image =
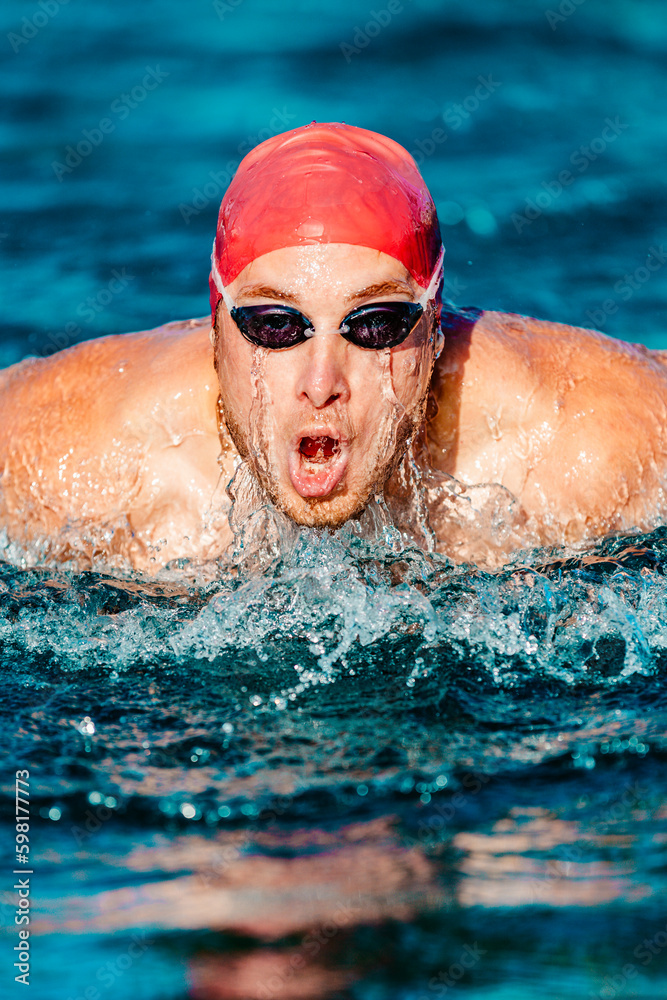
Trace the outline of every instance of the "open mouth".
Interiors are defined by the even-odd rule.
[[[290,451],[288,467],[290,478],[294,489],[303,497],[324,497],[331,493],[339,484],[346,470],[349,456],[347,442],[330,427],[318,434],[302,435],[296,438]]]
[[[338,440],[325,435],[326,436],[314,437],[306,436],[302,438],[299,446],[299,450],[304,459],[309,462],[319,464],[327,462],[337,454],[340,450]]]

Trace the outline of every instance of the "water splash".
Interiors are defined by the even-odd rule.
[[[516,687],[537,673],[567,683],[612,683],[634,674],[651,672],[666,656],[662,624],[667,616],[667,594],[662,573],[664,529],[630,540],[617,536],[579,553],[517,547],[531,535],[517,501],[497,483],[468,487],[423,465],[413,439],[385,495],[376,495],[363,512],[335,530],[298,527],[271,503],[247,462],[240,461],[227,492],[234,543],[224,557],[203,567],[181,562],[159,571],[151,583],[90,544],[88,552],[91,573],[29,567],[55,550],[23,552],[6,544],[7,564],[0,573],[0,641],[5,662],[48,663],[68,671],[93,667],[119,672],[158,662],[173,666],[208,663],[217,670],[242,655],[281,702],[297,699],[310,685],[332,683],[351,670],[360,674],[393,644],[410,643],[410,654],[397,673],[415,691],[446,664],[477,671],[498,687]],[[387,419],[380,436],[388,455],[394,449],[404,413],[395,395],[387,357],[377,362],[387,399]],[[267,438],[261,357],[257,362],[253,448],[266,455]],[[450,560],[439,550],[441,539],[462,560],[471,547],[486,554],[486,568]],[[56,542],[75,551],[86,547],[74,528]],[[291,683],[272,681],[285,667]],[[301,675],[293,684],[296,661]]]
[[[231,487],[235,544],[228,560],[217,565],[216,578],[198,582],[166,572],[152,583],[137,578],[22,569],[5,565],[0,576],[0,640],[5,660],[18,656],[58,663],[60,669],[76,670],[94,666],[118,671],[157,661],[175,665],[207,661],[216,666],[243,655],[270,679],[272,665],[297,659],[328,683],[352,668],[359,671],[389,643],[411,641],[411,658],[421,655],[431,672],[446,663],[472,663],[497,685],[512,687],[536,672],[569,683],[608,682],[651,671],[667,657],[663,623],[667,615],[667,590],[662,568],[665,556],[664,530],[636,539],[611,538],[587,554],[571,557],[538,550],[495,573],[452,563],[436,553],[424,551],[409,532],[399,530],[382,498],[338,530],[298,528],[266,500],[245,465],[240,466]]]

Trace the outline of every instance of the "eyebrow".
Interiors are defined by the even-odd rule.
[[[408,283],[397,279],[392,279],[367,286],[359,291],[346,297],[345,301],[350,303],[364,299],[378,297],[384,295],[396,293],[414,295],[413,290]]]
[[[299,302],[298,295],[293,295],[266,285],[252,285],[241,288],[237,294],[237,298],[257,299],[262,298],[275,299],[289,303]]]
[[[344,301],[349,304],[363,300],[396,293],[414,295],[414,291],[407,282],[392,279],[370,285],[345,297]],[[236,297],[248,299],[271,299],[281,301],[290,304],[299,304],[299,295],[279,290],[267,285],[250,285],[239,290]]]

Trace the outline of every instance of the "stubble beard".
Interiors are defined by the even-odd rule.
[[[387,432],[375,444],[376,460],[373,469],[352,493],[346,486],[325,497],[301,497],[296,491],[288,493],[274,474],[269,447],[265,441],[254,441],[236,418],[232,408],[226,401],[221,386],[219,400],[220,416],[240,456],[244,460],[272,504],[297,524],[303,526],[337,528],[362,513],[374,496],[382,493],[387,482],[395,471],[405,452],[407,444],[424,421],[428,391],[428,387],[422,398],[410,412],[404,411],[400,418],[388,415]]]

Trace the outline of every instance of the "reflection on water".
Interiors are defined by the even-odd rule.
[[[216,566],[205,581],[175,571],[150,584],[121,574],[0,567],[0,732],[3,871],[13,871],[14,769],[30,767],[35,871],[32,1000],[195,1000],[347,997],[356,1000],[590,1000],[667,997],[666,818],[666,534],[610,539],[585,554],[531,553],[497,574],[455,566],[399,539],[381,504],[336,536],[290,531],[262,513],[246,526],[243,573]],[[15,279],[6,291],[0,364],[87,338],[205,312],[208,257],[218,198],[197,194],[280,113],[285,125],[340,118],[385,132],[419,152],[447,111],[473,93],[481,73],[502,85],[421,164],[444,221],[447,296],[586,326],[613,295],[604,330],[663,348],[665,283],[658,273],[623,302],[613,283],[644,266],[663,203],[664,99],[660,0],[588,0],[550,30],[542,3],[416,1],[348,64],[339,50],[363,18],[358,4],[343,0],[296,19],[266,0],[234,5],[222,21],[210,4],[184,6],[163,0],[159,19],[148,4],[61,9],[6,65],[7,130],[13,174],[0,248]],[[49,164],[157,61],[171,75],[71,176],[56,184]],[[519,234],[511,220],[569,165],[572,152],[598,135],[606,116],[620,116],[630,127]],[[501,543],[513,517],[510,497],[477,492],[458,505],[472,509],[468,530],[484,512]],[[127,291],[89,322],[80,311],[122,266],[132,278]],[[0,886],[0,938],[8,956],[15,941],[15,894],[7,877]],[[8,32],[37,9],[7,4]]]
[[[29,763],[40,886],[32,933],[41,959],[34,976],[40,998],[111,997],[138,997],[436,997],[455,989],[475,997],[662,996],[665,989],[665,770],[665,530],[634,538],[611,538],[579,557],[539,552],[495,574],[450,563],[401,542],[373,512],[363,531],[350,524],[338,532],[275,532],[275,547],[260,564],[198,586],[186,577],[151,581],[4,566],[0,575],[0,666],[5,694],[0,717],[0,740],[5,757]],[[12,892],[2,892],[4,934],[12,936]]]

